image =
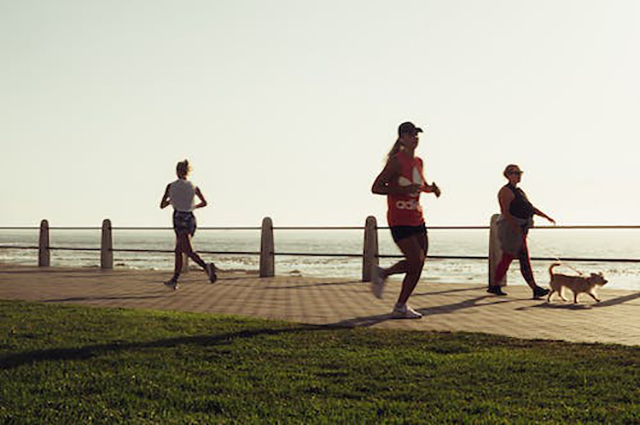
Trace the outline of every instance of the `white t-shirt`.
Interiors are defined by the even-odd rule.
[[[193,211],[195,194],[197,188],[191,181],[187,180],[178,179],[170,184],[169,191],[169,199],[172,206],[176,211],[189,212]]]

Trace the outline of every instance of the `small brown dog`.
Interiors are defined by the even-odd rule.
[[[555,263],[550,266],[549,271],[551,279],[550,282],[551,291],[546,299],[548,303],[555,292],[558,292],[563,301],[568,301],[563,297],[562,288],[565,287],[570,288],[574,295],[574,303],[577,303],[578,294],[582,293],[586,293],[592,297],[595,301],[600,302],[600,299],[597,298],[595,290],[597,286],[604,286],[608,281],[603,277],[602,273],[591,273],[589,277],[581,276],[569,276],[561,274],[553,274],[553,268],[560,265],[559,263]]]

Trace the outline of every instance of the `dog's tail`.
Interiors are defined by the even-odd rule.
[[[551,278],[553,278],[553,269],[556,267],[562,265],[559,263],[553,263],[549,268],[549,273]]]

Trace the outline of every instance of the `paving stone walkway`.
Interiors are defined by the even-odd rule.
[[[168,272],[129,270],[113,270],[28,267],[2,264],[0,268],[0,300],[24,300],[52,303],[229,314],[284,320],[302,323],[421,330],[483,332],[529,339],[543,339],[640,345],[640,292],[602,289],[599,294],[602,302],[596,303],[585,294],[578,304],[532,300],[529,288],[520,286],[507,287],[508,297],[495,297],[486,293],[483,286],[477,285],[420,282],[410,301],[412,307],[425,315],[419,320],[393,320],[389,314],[400,288],[400,280],[390,280],[382,300],[373,298],[366,283],[345,279],[328,279],[291,276],[260,278],[253,274],[223,273],[217,283],[209,284],[204,273],[193,271],[185,275],[180,288],[174,291],[161,284]]]

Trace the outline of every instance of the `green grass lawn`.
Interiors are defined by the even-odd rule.
[[[0,301],[0,423],[216,423],[220,422],[255,423],[447,423],[533,423],[537,422],[612,423],[632,423],[639,418],[639,347],[532,341],[480,334],[329,328],[215,315],[111,309]]]

